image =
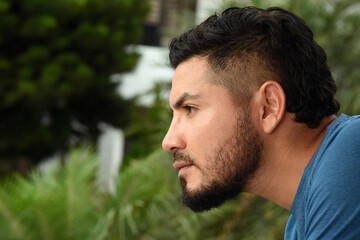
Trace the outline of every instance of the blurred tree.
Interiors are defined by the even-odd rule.
[[[0,0],[0,162],[0,172],[4,173],[14,167],[20,168],[21,163],[34,163],[57,151],[62,151],[72,144],[77,144],[81,139],[94,140],[99,133],[98,123],[103,122],[122,127],[128,122],[127,112],[130,104],[116,94],[117,83],[110,80],[110,74],[131,70],[136,64],[138,56],[128,45],[139,42],[141,35],[141,24],[148,10],[147,0],[60,0],[54,1],[32,0]]]

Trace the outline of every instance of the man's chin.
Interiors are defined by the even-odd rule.
[[[220,207],[225,201],[234,197],[240,192],[237,191],[223,191],[223,187],[219,184],[214,183],[209,187],[201,186],[199,190],[191,189],[192,190],[187,189],[187,184],[185,178],[180,178],[180,182],[182,189],[182,203],[193,211],[196,212],[202,212],[211,210],[211,209]]]

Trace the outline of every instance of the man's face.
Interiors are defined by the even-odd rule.
[[[174,167],[180,170],[178,174],[183,191],[182,202],[194,211],[203,211],[219,206],[226,200],[235,196],[246,188],[258,167],[261,158],[262,142],[255,130],[250,118],[249,107],[240,108],[235,106],[227,90],[222,86],[210,83],[205,58],[192,58],[177,66],[173,79],[170,103],[173,113],[173,120],[166,136],[163,141],[163,149],[174,153]]]

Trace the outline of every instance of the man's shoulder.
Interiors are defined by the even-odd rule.
[[[351,116],[343,115],[334,123],[334,127],[330,126],[327,133],[327,138],[325,139],[324,154],[327,158],[336,162],[342,159],[344,162],[349,161],[354,161],[358,162],[360,151],[360,116]]]
[[[349,116],[342,114],[334,123],[329,126],[325,135],[321,146],[320,146],[318,155],[327,159],[334,159],[334,161],[337,161],[345,155],[352,155],[354,151],[360,152],[360,116]]]
[[[351,117],[343,115],[328,128],[327,134],[324,139],[322,145],[314,159],[314,164],[311,170],[311,178],[308,187],[306,202],[307,229],[306,236],[316,238],[322,235],[323,239],[339,239],[350,235],[360,237],[360,229],[357,227],[360,223],[360,207],[358,203],[360,196],[360,116]]]
[[[325,135],[322,143],[314,157],[314,162],[312,172],[312,178],[318,179],[320,182],[325,180],[329,181],[336,180],[337,177],[344,178],[343,173],[348,175],[351,173],[358,174],[360,170],[360,116],[353,116],[341,115],[333,124],[329,126]],[[360,177],[356,178],[360,181]]]
[[[338,140],[349,140],[355,142],[359,142],[360,140],[359,136],[360,130],[360,115],[352,116],[348,116],[343,114],[335,121],[335,125],[333,128],[329,127],[329,132],[341,138]],[[349,139],[349,137],[353,137],[356,139]]]

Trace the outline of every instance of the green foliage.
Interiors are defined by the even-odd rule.
[[[98,240],[103,239],[164,239],[168,240],[211,239],[279,239],[277,233],[282,234],[287,215],[283,215],[284,211],[272,203],[250,195],[242,195],[220,208],[206,213],[196,214],[185,208],[179,202],[180,193],[175,170],[171,170],[171,156],[161,150],[156,151],[148,157],[139,161],[133,161],[120,175],[117,181],[117,192],[113,195],[105,195],[99,192],[96,187],[96,169],[97,159],[90,151],[82,149],[72,150],[67,164],[44,174],[34,172],[28,180],[18,176],[6,182],[0,189],[0,239],[26,240],[49,239],[55,240],[78,239]]]
[[[148,10],[147,0],[62,0],[54,1],[32,0],[0,0],[0,114],[1,118],[0,131],[0,161],[23,158],[32,161],[37,161],[48,155],[78,143],[84,139],[91,140],[96,138],[99,132],[98,123],[103,122],[122,127],[129,121],[127,115],[130,103],[118,96],[116,83],[112,82],[109,76],[112,74],[131,70],[137,62],[138,54],[129,50],[126,46],[139,42],[141,35],[141,24]]]
[[[100,197],[91,193],[95,191],[92,182],[95,171],[96,162],[94,155],[88,154],[86,151],[78,150],[72,152],[68,164],[59,171],[53,170],[42,175],[36,171],[31,175],[29,180],[19,176],[14,177],[11,181],[9,180],[1,187],[0,196],[0,239],[85,239],[89,232],[88,225],[95,225],[98,220],[97,210],[98,208],[96,204],[100,199],[95,198]]]

